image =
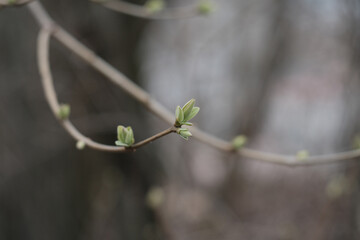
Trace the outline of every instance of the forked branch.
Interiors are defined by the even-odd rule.
[[[54,90],[51,86],[52,80],[48,64],[48,45],[49,35],[51,34],[62,44],[85,61],[91,66],[107,77],[107,78],[145,106],[153,113],[172,125],[174,120],[173,113],[169,112],[163,105],[156,101],[151,96],[103,59],[97,56],[89,49],[52,21],[39,2],[35,1],[28,5],[33,15],[38,21],[39,25],[43,29],[40,34],[38,43],[39,49],[39,65],[42,66],[41,70],[44,83],[44,87],[49,88],[53,96],[47,96],[49,102],[54,113],[58,110],[59,105],[56,99],[56,95]],[[209,134],[195,127],[191,127],[191,131],[196,139],[210,146],[226,152],[237,153],[243,157],[270,163],[292,166],[323,164],[356,158],[360,157],[360,150],[356,150],[326,155],[310,156],[303,159],[299,159],[294,155],[285,155],[269,153],[245,148],[239,150],[235,150],[231,142],[228,142]],[[66,130],[75,138],[84,141],[87,145],[100,150],[124,152],[125,148],[103,145],[95,142],[84,136],[67,120],[62,122]]]
[[[54,87],[53,80],[50,68],[49,59],[49,45],[50,33],[48,29],[42,28],[39,34],[37,46],[38,64],[39,70],[41,75],[42,83],[46,99],[49,104],[51,109],[53,113],[58,119],[64,128],[72,137],[78,141],[83,142],[87,146],[94,149],[103,151],[116,152],[134,151],[134,150],[171,133],[176,132],[176,128],[172,127],[155,135],[136,144],[129,147],[124,147],[112,146],[103,144],[96,142],[85,136],[79,131],[75,127],[68,118],[64,119],[59,118],[58,114],[61,108],[57,98],[56,92]]]

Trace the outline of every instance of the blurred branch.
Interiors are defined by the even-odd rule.
[[[173,125],[174,119],[173,113],[169,112],[165,107],[155,100],[145,91],[104,60],[96,55],[89,49],[52,21],[38,1],[29,4],[29,8],[43,30],[41,31],[38,44],[39,52],[39,61],[40,69],[47,92],[52,92],[46,95],[54,113],[57,113],[59,106],[52,84],[52,80],[48,63],[48,41],[51,34],[61,43],[66,47],[108,78],[108,79],[128,93],[132,97],[140,102],[152,112],[168,123]],[[245,148],[235,151],[231,142],[228,142],[207,133],[195,127],[191,127],[191,131],[196,139],[208,145],[223,151],[233,153],[237,153],[243,157],[261,161],[263,162],[272,163],[289,166],[296,166],[322,164],[357,158],[360,157],[360,150],[355,150],[333,154],[314,156],[310,156],[303,159],[298,159],[295,155],[286,155],[269,153]],[[83,140],[88,145],[96,149],[108,151],[116,151],[123,152],[125,149],[113,146],[108,146],[94,142],[77,131],[75,127],[67,119],[61,123],[74,138]]]
[[[158,11],[153,11],[149,10],[146,6],[142,6],[131,3],[118,0],[89,0],[102,5],[108,9],[126,14],[137,17],[149,19],[156,19],[160,20],[173,19],[189,18],[199,16],[207,13],[201,11],[200,5],[200,1],[194,4],[188,6],[182,7],[170,8],[162,9]]]
[[[26,4],[31,2],[34,0],[0,0],[0,8],[7,6],[18,6]]]
[[[57,116],[60,110],[60,105],[57,99],[50,68],[49,63],[49,48],[50,30],[43,28],[40,32],[38,38],[37,52],[38,56],[38,63],[39,69],[42,79],[43,88],[45,93],[46,98],[52,110],[54,115]],[[57,118],[65,129],[72,137],[78,141],[82,141],[89,147],[93,148],[97,150],[114,152],[118,152],[133,151],[138,148],[143,146],[157,139],[176,131],[176,127],[172,127],[168,129],[129,147],[120,147],[107,145],[96,142],[85,136],[76,129],[69,119],[61,119]]]

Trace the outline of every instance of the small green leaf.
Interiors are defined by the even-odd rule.
[[[189,137],[193,135],[191,133],[188,129],[184,128],[179,128],[178,130],[177,128],[177,133],[183,138],[186,140],[188,140]]]
[[[132,138],[130,134],[127,134],[126,137],[125,142],[127,145],[131,145]]]
[[[182,108],[178,106],[177,107],[175,112],[176,120],[176,121],[174,125],[176,127],[180,127],[183,125],[193,126],[191,125],[193,124],[189,122],[189,120],[196,116],[200,109],[199,107],[194,107],[195,103],[195,99],[190,99]]]
[[[65,120],[69,118],[68,117],[70,116],[71,109],[70,111],[70,105],[66,104],[61,104],[59,107],[58,116],[61,120]]]
[[[180,106],[177,106],[176,109],[175,113],[176,119],[177,121],[179,119],[180,111],[181,110]]]
[[[120,125],[119,125],[117,129],[118,135],[118,140],[122,142],[125,142],[125,135],[126,137],[124,130],[124,126]]]
[[[309,156],[309,154],[307,150],[300,150],[302,151],[298,151],[296,155],[297,160],[306,160]]]
[[[193,107],[190,113],[186,118],[186,119],[183,120],[188,121],[190,120],[196,116],[200,110],[200,108],[198,107]]]
[[[115,141],[115,143],[118,147],[119,146],[127,147],[128,145],[120,141]]]
[[[332,199],[335,199],[340,197],[347,193],[351,192],[352,187],[351,182],[345,175],[339,175],[334,177],[328,182],[328,183],[325,190],[328,197]]]
[[[232,140],[232,144],[235,149],[239,149],[243,147],[246,143],[247,141],[247,137],[243,135],[240,135],[236,137]]]
[[[190,115],[191,112],[195,104],[195,99],[192,99],[188,101],[182,108],[182,109],[184,113],[184,119],[187,119],[188,115]]]
[[[353,141],[353,145],[354,149],[360,149],[360,135],[356,135]]]
[[[200,14],[207,15],[213,12],[214,12],[215,9],[213,3],[211,1],[207,0],[204,0],[200,2],[197,8],[197,9]]]
[[[129,126],[125,128],[124,126],[120,125],[119,125],[117,129],[118,129],[118,140],[114,143],[118,146],[131,146],[135,141],[133,131],[131,127]]]
[[[165,7],[165,2],[162,0],[149,0],[145,3],[145,7],[148,12],[152,14],[162,11]]]
[[[126,128],[127,134],[125,138],[125,143],[129,146],[131,146],[134,142],[134,138],[133,131],[131,127],[128,127]]]
[[[77,141],[76,146],[77,149],[79,150],[83,150],[84,149],[86,145],[84,141]]]
[[[152,187],[147,194],[146,199],[147,204],[152,208],[157,208],[163,204],[165,196],[163,189],[159,187]]]
[[[180,106],[177,106],[176,113],[176,120],[180,123],[182,123],[184,119],[184,113],[182,109],[181,110]]]

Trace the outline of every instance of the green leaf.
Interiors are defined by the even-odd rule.
[[[77,149],[79,150],[83,150],[84,149],[86,145],[84,141],[77,141],[76,146]]]
[[[133,144],[130,142],[132,142],[132,138],[131,134],[127,134],[125,139],[125,143],[128,145],[129,145]]]
[[[134,142],[134,136],[132,128],[130,126],[128,127],[127,128],[128,133],[127,135],[125,141],[126,139],[125,144],[126,142],[129,146],[133,144]]]
[[[194,125],[190,122],[184,122],[183,125],[191,126]]]
[[[236,149],[240,149],[241,148],[246,144],[247,140],[246,136],[242,135],[238,135],[240,136],[235,137],[232,142],[233,147]]]
[[[147,194],[146,199],[147,204],[151,207],[155,209],[159,207],[164,203],[165,197],[164,190],[160,187],[152,187]]]
[[[296,155],[297,160],[306,160],[309,156],[309,152],[306,150],[300,150],[302,151],[298,151]]]
[[[58,117],[62,120],[66,120],[70,116],[71,108],[70,110],[70,105],[66,104],[62,104],[59,106]]]
[[[353,145],[354,149],[360,149],[360,135],[356,135],[353,141]]]
[[[127,147],[128,145],[120,141],[115,141],[115,143],[118,147],[119,146]]]
[[[163,10],[165,6],[165,2],[162,0],[149,0],[145,3],[145,7],[148,12],[152,14],[155,13],[159,12]]]
[[[188,140],[189,137],[193,135],[191,133],[188,129],[184,128],[179,128],[178,130],[177,128],[177,133],[183,138],[186,140]]]
[[[181,110],[180,106],[177,106],[176,111],[176,120],[180,123],[182,123],[184,119],[184,113],[182,109]]]
[[[200,2],[197,8],[197,9],[200,14],[207,15],[213,12],[214,12],[214,7],[211,1],[207,0],[204,0]]]
[[[200,108],[198,107],[193,107],[190,113],[186,118],[186,119],[183,120],[188,121],[195,117],[200,110]]]
[[[187,119],[188,116],[191,112],[193,108],[195,103],[195,99],[192,99],[190,100],[184,105],[182,109],[184,113],[184,119]]]
[[[124,126],[120,125],[119,125],[117,129],[118,135],[118,140],[122,142],[125,142],[125,135],[126,137],[124,130]]]

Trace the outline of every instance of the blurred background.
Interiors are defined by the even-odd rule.
[[[36,39],[39,27],[26,7],[0,9],[0,239],[88,239],[180,239],[275,239],[360,239],[359,163],[355,160],[326,165],[294,168],[263,163],[220,152],[192,139],[186,142],[174,134],[165,137],[130,154],[104,153],[89,149],[77,150],[74,141],[60,126],[50,111],[43,94],[36,62]],[[146,90],[170,110],[194,97],[201,110],[193,122],[202,129],[229,141],[236,135],[243,134],[249,137],[248,148],[290,155],[305,148],[312,155],[350,150],[360,128],[360,80],[359,76],[360,48],[360,2],[356,0],[302,0],[215,0],[216,11],[209,16],[177,20],[149,21],[111,11],[98,4],[84,0],[42,1],[46,9],[55,20],[78,39]],[[71,120],[87,136],[103,143],[114,144],[117,125],[131,125],[138,141],[169,127],[55,40],[51,44],[51,65],[60,102],[69,103],[72,108]],[[184,6],[195,1],[174,0],[166,2],[170,6]],[[139,0],[132,3],[144,4]]]

